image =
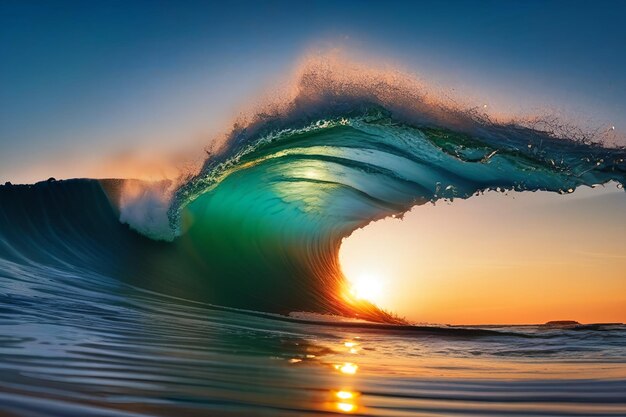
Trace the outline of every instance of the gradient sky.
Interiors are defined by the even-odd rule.
[[[224,131],[242,106],[273,86],[280,86],[299,59],[307,53],[339,48],[402,68],[434,85],[436,89],[502,113],[523,114],[555,112],[584,126],[613,126],[623,134],[626,130],[626,1],[423,1],[399,2],[361,1],[252,2],[164,1],[56,1],[0,0],[0,182],[32,182],[50,177],[157,177],[169,174],[163,156],[174,159],[178,153],[204,156],[202,148],[216,132]],[[388,219],[354,235],[343,248],[342,259],[349,276],[359,275],[364,264],[382,277],[388,292],[380,304],[414,320],[441,322],[528,322],[570,318],[585,321],[626,321],[624,265],[624,194],[613,191],[585,199],[539,194],[514,198],[491,195],[457,203],[416,209],[403,223]],[[374,252],[383,264],[366,264]]]
[[[388,218],[374,223],[354,233],[342,245],[340,260],[347,276],[357,282],[361,279],[378,281],[379,289],[373,299],[381,306],[413,321],[458,324],[514,324],[543,323],[550,320],[576,320],[582,322],[626,322],[626,224],[624,220],[626,193],[613,184],[593,189],[584,187],[569,195],[543,192],[503,193],[491,192],[465,200],[416,207],[401,220]]]
[[[626,56],[622,51],[626,40],[626,2],[527,1],[440,2],[434,1],[381,3],[373,1],[254,2],[162,1],[85,1],[81,2],[5,0],[0,2],[0,181],[28,182],[49,177],[120,176],[136,174],[121,165],[125,157],[169,154],[184,148],[199,149],[214,132],[223,130],[241,105],[267,87],[278,83],[306,51],[338,46],[367,53],[398,64],[447,91],[463,94],[498,111],[533,112],[548,109],[571,114],[586,123],[589,119],[602,125],[612,124],[622,131],[626,130]]]

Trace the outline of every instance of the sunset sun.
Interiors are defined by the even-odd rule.
[[[368,273],[361,273],[354,278],[350,278],[350,294],[358,300],[371,302],[375,304],[380,304],[383,298],[384,286],[384,280],[379,275]]]

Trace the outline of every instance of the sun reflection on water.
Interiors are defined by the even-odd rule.
[[[337,405],[338,410],[345,413],[349,413],[355,411],[356,407],[355,405],[350,403],[338,402]]]
[[[331,391],[334,398],[334,407],[336,411],[343,413],[353,413],[357,411],[358,405],[357,400],[360,394],[360,392],[354,390],[348,385],[341,384],[341,388],[337,390]],[[334,365],[334,368],[342,374],[346,376],[355,375],[360,367],[357,364],[352,362],[342,362]],[[344,346],[342,347],[347,348],[348,352],[354,354],[361,341],[356,341],[357,338],[349,338],[340,343]],[[354,383],[354,379],[350,379],[350,386]]]
[[[324,347],[304,346],[304,351],[291,357],[284,358],[286,363],[292,366],[297,365],[297,368],[306,369],[307,365],[323,364],[327,373],[332,369],[332,378],[335,382],[326,386],[321,397],[313,396],[315,405],[325,413],[336,414],[345,414],[364,413],[366,407],[360,402],[361,392],[356,390],[356,383],[355,376],[359,370],[359,365],[352,361],[345,361],[347,355],[352,354],[357,349],[361,349],[363,342],[359,336],[344,335],[343,339],[335,340],[331,346]],[[323,360],[324,355],[337,355],[334,359],[328,362]],[[350,358],[358,359],[359,357],[350,356]],[[294,345],[302,347],[299,342]]]
[[[338,391],[336,394],[337,397],[342,400],[352,399],[354,397],[354,393],[350,391]]]
[[[358,367],[359,366],[353,363],[345,362],[347,363],[339,364],[335,365],[335,368],[341,372],[341,373],[351,375],[356,374]]]
[[[360,393],[355,391],[352,391],[348,389],[343,389],[334,393],[337,400],[335,403],[336,408],[341,412],[348,413],[356,411],[357,407],[356,400]]]
[[[356,342],[350,340],[343,343],[346,348],[348,348],[348,352],[351,354],[357,354],[359,350],[358,345],[360,344]]]

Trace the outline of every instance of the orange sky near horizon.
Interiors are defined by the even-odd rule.
[[[452,203],[440,202],[414,208],[403,220],[389,218],[374,223],[356,232],[344,241],[340,254],[342,267],[348,279],[375,292],[370,298],[383,308],[415,322],[459,324],[525,324],[542,323],[552,320],[574,320],[585,323],[600,322],[626,322],[626,223],[623,216],[626,205],[626,193],[612,184],[592,189],[584,186],[569,196],[545,192],[504,194],[492,192],[465,200],[456,200]]]

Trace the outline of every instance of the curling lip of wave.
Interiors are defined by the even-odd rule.
[[[607,151],[607,161],[603,157],[600,143],[617,139],[609,130],[598,136],[575,127],[564,124],[554,117],[537,117],[504,122],[494,122],[476,107],[461,108],[456,100],[431,89],[412,75],[393,69],[382,69],[352,61],[339,50],[321,55],[307,55],[297,69],[291,82],[280,98],[271,98],[255,107],[234,124],[232,131],[221,141],[215,141],[200,172],[183,183],[175,194],[168,214],[172,228],[180,233],[180,214],[186,205],[231,173],[259,162],[253,156],[270,142],[281,142],[286,149],[293,145],[288,141],[301,134],[318,132],[335,126],[338,122],[353,125],[357,122],[371,122],[383,125],[402,125],[420,134],[419,129],[440,130],[439,138],[429,137],[437,147],[446,141],[441,136],[457,135],[462,141],[455,144],[453,139],[440,149],[462,159],[472,157],[461,149],[466,146],[490,147],[490,153],[482,156],[486,161],[497,153],[515,153],[517,157],[531,159],[540,164],[551,164],[555,170],[570,171],[572,175],[583,175],[583,170],[612,169],[623,170],[624,148]],[[358,144],[351,144],[352,149],[358,149]],[[568,149],[576,155],[567,155]],[[285,156],[277,153],[271,157]]]

